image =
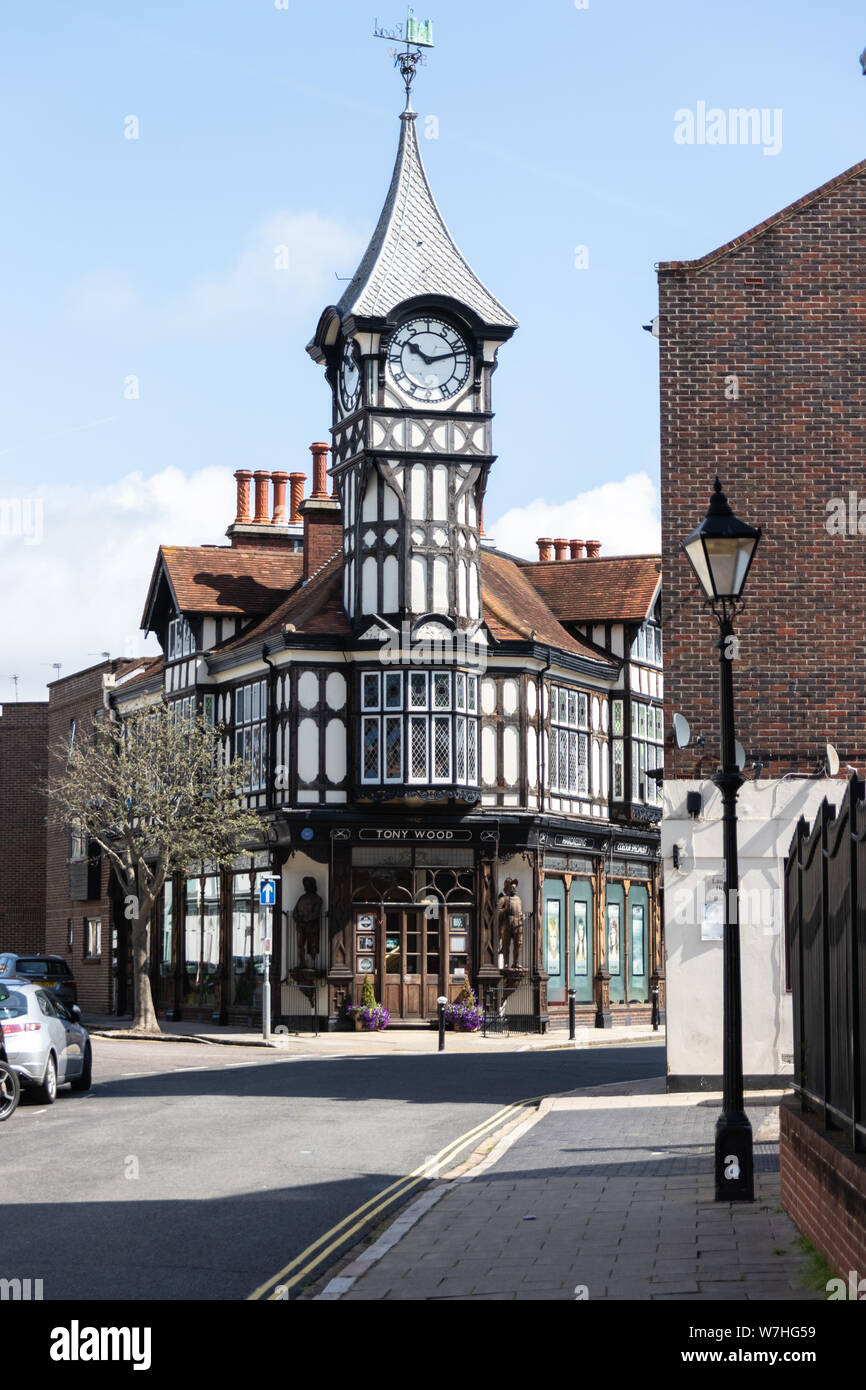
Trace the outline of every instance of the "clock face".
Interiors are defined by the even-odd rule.
[[[470,367],[469,347],[460,333],[448,323],[438,318],[421,315],[408,320],[396,331],[389,344],[387,357],[389,369],[394,382],[404,393],[421,402],[441,402],[451,399],[461,391],[469,379]]]
[[[357,360],[357,352],[354,342],[348,341],[344,346],[340,372],[340,386],[343,405],[347,413],[352,413],[358,406],[360,395],[360,383],[361,379],[360,370]]]

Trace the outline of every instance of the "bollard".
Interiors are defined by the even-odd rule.
[[[440,996],[437,1001],[438,1007],[438,1052],[444,1051],[445,1045],[445,1008],[448,1001],[445,996]]]
[[[660,1016],[659,1009],[659,985],[655,983],[652,987],[652,1023],[653,1031],[659,1031],[659,1020]]]
[[[574,1041],[576,1033],[576,1006],[575,997],[576,993],[574,988],[570,988],[568,992],[569,1020],[569,1039]]]

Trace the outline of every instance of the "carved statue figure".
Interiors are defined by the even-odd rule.
[[[507,878],[498,899],[498,920],[501,950],[505,968],[519,968],[522,945],[524,916],[521,900],[517,892],[517,879]]]
[[[298,900],[294,909],[294,918],[297,932],[298,958],[301,966],[315,966],[318,957],[323,900],[317,891],[317,883],[315,877],[309,876],[303,879],[304,892]]]

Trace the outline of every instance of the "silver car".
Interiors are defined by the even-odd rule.
[[[55,1100],[58,1086],[68,1083],[75,1091],[88,1091],[91,1085],[92,1053],[87,1031],[79,1022],[80,1012],[76,1005],[70,1010],[40,986],[20,978],[4,978],[0,984],[0,1022],[9,1066],[17,1073],[22,1087],[34,1090],[42,1103],[51,1104]]]

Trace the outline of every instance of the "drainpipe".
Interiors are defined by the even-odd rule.
[[[547,650],[547,665],[537,674],[538,709],[539,709],[541,737],[539,743],[540,791],[540,809],[542,813],[547,812],[547,789],[546,785],[547,759],[545,755],[544,734],[544,704],[543,700],[544,678],[550,671],[552,667],[552,650],[549,644]]]

